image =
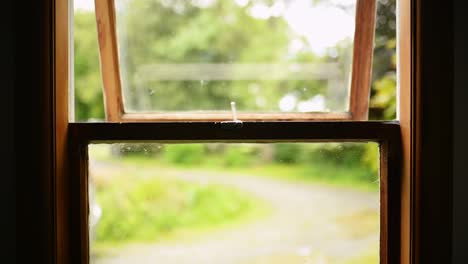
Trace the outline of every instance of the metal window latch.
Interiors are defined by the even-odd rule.
[[[222,128],[230,130],[233,130],[242,128],[243,124],[243,122],[237,118],[236,105],[234,101],[232,101],[231,104],[232,118],[234,119],[227,121],[225,121],[221,122]]]

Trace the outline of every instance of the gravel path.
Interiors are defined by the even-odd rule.
[[[286,182],[265,177],[250,177],[246,175],[235,175],[227,173],[222,175],[206,172],[168,170],[160,174],[189,181],[219,183],[235,187],[253,194],[269,203],[273,209],[272,215],[234,228],[211,232],[194,241],[177,243],[138,244],[130,245],[104,258],[92,262],[98,264],[145,263],[183,264],[188,263],[258,264],[263,263],[309,263],[326,264],[330,258],[339,263],[346,259],[360,254],[378,243],[379,237],[378,230],[370,230],[358,236],[338,218],[366,212],[377,213],[379,209],[379,201],[378,194],[338,188]],[[95,166],[94,170],[103,169],[102,166]],[[126,168],[116,168],[120,171]],[[357,228],[355,223],[352,229]]]

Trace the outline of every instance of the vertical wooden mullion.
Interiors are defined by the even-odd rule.
[[[69,183],[68,164],[69,160],[68,151],[69,103],[69,77],[70,72],[69,43],[70,36],[69,25],[71,22],[69,1],[54,0],[54,4],[53,47],[53,100],[52,104],[53,110],[53,130],[52,134],[53,148],[53,176],[54,186],[55,234],[54,240],[55,244],[55,259],[56,263],[63,264],[70,262],[70,249],[71,245],[69,223],[70,219],[69,202]]]
[[[401,136],[401,143],[400,200],[400,250],[401,250],[399,263],[406,264],[412,263],[413,245],[413,235],[414,231],[417,227],[412,224],[414,199],[412,189],[414,185],[414,171],[415,160],[413,144],[418,137],[415,137],[416,120],[413,115],[413,109],[415,105],[413,89],[414,76],[413,65],[413,49],[415,34],[412,23],[414,12],[414,0],[397,0],[397,69],[398,86],[397,89],[397,103],[398,107],[397,116],[400,122]]]
[[[81,223],[85,223],[81,227],[80,232],[81,230],[81,263],[88,263],[90,259],[89,242],[89,212],[90,204],[89,206],[88,187],[88,174],[89,170],[88,161],[88,145],[81,145],[79,151],[80,155],[79,159],[81,172],[78,180],[81,188],[80,193],[80,217]]]
[[[380,143],[380,174],[381,184],[380,189],[381,211],[381,229],[380,252],[380,263],[385,264],[400,263],[401,255],[401,245],[400,241],[401,233],[401,206],[400,202],[401,190],[401,146],[401,141],[399,137],[392,137]]]
[[[89,263],[89,244],[88,217],[89,213],[87,180],[88,174],[88,147],[86,142],[80,140],[76,133],[72,133],[70,137],[70,168],[71,197],[70,206],[70,242],[71,246],[70,255],[70,263],[83,264]]]
[[[104,92],[104,99],[107,121],[116,122],[120,121],[124,111],[120,73],[118,51],[115,14],[114,0],[95,0],[96,24],[97,22],[98,37],[100,56],[101,71],[102,75]]]
[[[380,181],[380,241],[379,246],[380,264],[388,264],[388,234],[389,236],[388,227],[388,219],[389,215],[388,200],[388,196],[389,192],[388,187],[389,174],[388,157],[388,141],[384,141],[380,143],[379,153]]]
[[[353,54],[352,75],[350,97],[350,111],[352,116],[352,120],[367,120],[368,118],[369,99],[370,93],[373,51],[374,43],[375,22],[376,10],[376,0],[357,0],[356,13],[356,18],[354,42]]]

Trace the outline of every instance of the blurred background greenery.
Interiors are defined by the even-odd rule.
[[[184,1],[172,1],[170,6],[167,1],[159,0],[144,1],[140,0],[132,0],[130,9],[120,8],[127,11],[117,11],[121,19],[120,32],[121,44],[128,42],[127,46],[121,45],[120,56],[124,86],[127,87],[126,100],[131,108],[142,109],[149,104],[150,108],[159,105],[170,110],[190,110],[192,106],[211,109],[218,109],[224,106],[228,107],[230,101],[235,100],[241,109],[256,109],[257,101],[251,94],[251,89],[246,89],[247,81],[227,82],[223,81],[199,82],[188,81],[164,82],[164,89],[158,89],[158,96],[151,96],[152,92],[141,88],[141,80],[134,78],[136,67],[141,64],[161,61],[166,62],[226,62],[230,61],[269,62],[283,61],[288,47],[287,26],[281,17],[271,17],[267,19],[255,19],[233,1],[216,1],[214,8],[202,8]],[[104,108],[95,18],[93,10],[76,9],[74,24],[75,90],[75,116],[77,121],[94,121],[105,120]],[[395,0],[378,0],[369,115],[369,120],[392,120],[396,118],[396,7]],[[324,83],[318,80],[299,81],[268,81],[256,82],[257,87],[268,86],[268,91],[261,94],[271,96],[262,102],[278,102],[285,91],[302,91],[298,95],[304,98],[324,92]],[[330,55],[320,57],[309,51],[294,53],[294,58],[285,61],[304,62],[321,62],[330,60]],[[295,162],[299,154],[292,154],[285,156],[286,151],[292,153],[302,151],[285,145],[274,154],[282,157],[283,162]],[[365,163],[378,157],[378,153],[375,149],[369,148],[357,154],[363,158],[355,158]],[[231,159],[226,165],[246,163],[244,155],[235,153],[226,153]],[[196,155],[181,156],[167,159],[182,159],[195,158]],[[182,14],[174,6],[183,5],[185,10]],[[372,171],[377,171],[376,164],[367,163]],[[158,82],[144,85],[157,86],[162,84]],[[124,7],[126,2],[121,0],[116,2]],[[227,26],[222,20],[228,18],[230,22]],[[307,81],[307,91],[301,90]],[[274,90],[274,85],[284,87]],[[188,149],[189,154],[196,150]]]
[[[118,22],[121,63],[126,105],[132,110],[156,109],[161,110],[227,109],[230,101],[236,101],[239,109],[256,110],[278,110],[278,103],[286,93],[294,93],[298,100],[306,100],[313,96],[327,93],[324,80],[300,80],[214,81],[155,81],[145,82],[138,78],[138,65],[157,62],[208,63],[230,62],[267,63],[275,62],[322,63],[335,62],[342,66],[346,61],[338,61],[349,53],[349,42],[337,43],[333,50],[324,54],[316,54],[310,50],[296,52],[293,57],[287,52],[290,45],[288,27],[283,19],[273,16],[267,19],[255,19],[234,1],[218,0],[210,9],[190,4],[195,1],[131,0],[132,7],[129,12],[117,11],[122,21]],[[280,143],[276,144],[246,144],[231,146],[220,144],[194,144],[172,145],[134,143],[112,145],[111,156],[94,153],[95,159],[107,162],[128,162],[138,166],[185,168],[196,170],[229,171],[296,181],[330,184],[378,191],[379,150],[376,144],[345,144],[341,143],[311,144]],[[205,186],[173,180],[147,179],[140,181],[133,181],[136,171],[132,176],[121,174],[112,181],[105,181],[103,175],[96,177],[95,187],[97,199],[106,212],[100,221],[96,239],[101,244],[131,241],[153,240],[157,237],[170,237],[174,231],[215,225],[229,219],[240,219],[261,207],[266,208],[260,201],[238,190],[216,185]],[[96,24],[93,10],[77,9],[74,15],[74,95],[76,121],[103,121],[105,117]],[[369,113],[369,120],[395,120],[396,114],[396,0],[378,0]],[[346,102],[339,101],[328,105],[329,109],[339,111],[346,107]],[[378,257],[373,250],[368,260],[358,260],[354,263],[374,263]],[[272,4],[273,0],[257,0]],[[115,2],[126,4],[124,0]]]
[[[277,109],[278,102],[286,92],[294,94],[304,100],[318,94],[324,94],[326,89],[324,82],[319,80],[292,80],[284,81],[258,80],[254,82],[244,81],[143,81],[138,77],[137,68],[142,65],[155,63],[206,63],[253,62],[257,63],[296,62],[318,63],[341,61],[349,51],[349,44],[339,43],[323,56],[307,49],[301,49],[292,54],[288,50],[291,45],[290,30],[284,19],[273,16],[267,19],[256,19],[247,12],[245,7],[234,4],[235,1],[219,0],[213,7],[203,8],[185,1],[176,1],[169,2],[161,0],[144,1],[140,0],[132,0],[130,8],[117,12],[121,70],[124,87],[126,105],[129,109],[138,110],[162,109],[167,110],[228,110],[230,101],[236,101],[239,109]],[[75,89],[75,115],[77,121],[104,120],[104,111],[96,26],[93,10],[77,9],[75,13],[74,25]],[[396,118],[396,41],[395,0],[378,0],[372,81],[369,120],[391,120]],[[329,105],[330,109],[343,109],[347,104],[343,101],[339,101],[340,106]],[[179,5],[184,6],[184,13],[176,10]],[[116,2],[125,7],[126,0]],[[299,38],[303,45],[307,41]],[[329,104],[333,104],[333,100],[328,100]]]
[[[337,189],[337,194],[350,191],[370,195],[377,205],[379,188],[378,157],[371,158],[365,153],[378,153],[378,143],[273,143],[269,144],[249,143],[201,143],[179,144],[134,143],[94,144],[89,146],[91,191],[91,206],[95,203],[103,210],[97,225],[91,228],[90,234],[93,239],[91,247],[92,259],[105,259],[130,243],[154,243],[172,241],[185,243],[208,235],[213,231],[227,230],[267,219],[275,213],[278,205],[265,200],[249,188],[232,185],[222,179],[242,177],[257,178],[262,183],[276,182],[290,186],[315,187],[310,191]],[[379,211],[376,207],[351,213],[346,213],[326,224],[340,226],[344,231],[343,240],[359,240],[379,234]],[[371,247],[351,258],[349,263],[378,263],[378,247],[371,243]],[[365,207],[360,199],[349,202],[349,206]],[[268,263],[303,263],[294,261],[287,260]],[[270,186],[262,184],[257,187],[266,191]],[[330,208],[331,211],[348,211],[343,208]],[[289,223],[294,224],[300,220],[292,218]],[[319,218],[312,211],[311,218]],[[330,260],[326,263],[344,263]]]

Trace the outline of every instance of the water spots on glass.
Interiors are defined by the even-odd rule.
[[[133,112],[172,111],[176,112],[195,111],[225,111],[228,103],[234,99],[242,112],[267,112],[282,111],[279,106],[288,94],[297,93],[297,101],[306,100],[319,93],[325,96],[331,102],[329,111],[348,111],[346,103],[351,61],[346,58],[352,55],[353,35],[349,35],[348,28],[352,27],[355,19],[347,19],[355,13],[343,14],[341,6],[355,7],[355,1],[323,0],[319,1],[299,0],[274,0],[270,1],[236,0],[193,0],[185,1],[165,0],[151,1],[149,8],[147,0],[131,0],[132,4],[123,5],[126,12],[116,12],[116,19],[120,56],[123,94],[125,98],[125,109]],[[320,52],[323,47],[332,49],[339,45],[340,54],[336,54],[336,58]],[[298,111],[297,106],[287,105],[288,111]],[[324,24],[333,25],[337,23],[342,26],[333,26],[330,31]],[[141,89],[141,87],[151,87],[154,91]],[[255,83],[257,88],[252,89],[250,83]],[[116,4],[129,1],[116,0]],[[308,87],[307,91],[302,91],[304,87]]]

